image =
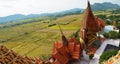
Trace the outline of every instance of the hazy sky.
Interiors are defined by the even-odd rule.
[[[24,15],[30,14],[34,14],[47,13],[56,12],[70,9],[77,8],[86,8],[87,4],[86,5],[87,1],[88,0],[0,0],[0,17],[11,15],[16,14],[26,14]],[[116,4],[120,4],[120,0],[90,0],[91,5],[92,4],[97,2],[98,3],[107,2],[111,2]]]

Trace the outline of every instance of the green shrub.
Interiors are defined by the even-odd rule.
[[[119,38],[119,33],[118,33],[115,31],[110,31],[109,34],[109,38],[110,38],[114,39]]]
[[[109,38],[109,34],[108,33],[104,33],[103,35],[105,38]]]
[[[115,31],[110,31],[107,33],[102,34],[104,35],[104,37],[112,39],[118,39],[120,34]]]
[[[104,53],[100,56],[99,63],[102,64],[102,62],[106,61],[111,57],[116,55],[118,51],[119,50],[111,50],[107,51],[103,52]]]
[[[49,24],[48,27],[51,27],[57,25],[53,23],[54,24]]]
[[[26,35],[30,33],[28,32],[23,33]]]
[[[88,56],[90,57],[88,58],[92,59],[94,56],[94,54]]]
[[[69,36],[72,37],[73,37],[73,36],[77,38],[78,41],[80,38],[79,33],[80,29],[78,29],[75,33],[71,33],[73,34]]]

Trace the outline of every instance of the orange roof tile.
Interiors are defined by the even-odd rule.
[[[99,18],[96,18],[96,20],[98,24],[99,30],[101,30],[101,28],[104,28],[106,24],[105,21]]]

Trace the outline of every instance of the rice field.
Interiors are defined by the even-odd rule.
[[[48,59],[52,53],[54,43],[56,40],[61,41],[61,35],[59,29],[57,25],[49,27],[48,26],[49,24],[58,22],[59,23],[60,23],[62,29],[67,38],[69,38],[70,35],[75,32],[79,29],[80,29],[81,24],[82,14],[78,14],[80,15],[73,15],[57,18],[56,20],[52,20],[50,21],[49,19],[43,21],[39,21],[25,24],[22,24],[20,25],[7,28],[0,29],[0,44],[2,44],[6,46],[6,47],[15,51],[15,52],[20,54],[21,55],[32,57],[42,57],[44,59]],[[45,23],[45,21],[48,21],[49,20],[49,22]],[[7,25],[12,25],[8,23]],[[14,22],[13,24],[15,24]],[[25,20],[24,21],[25,23]]]

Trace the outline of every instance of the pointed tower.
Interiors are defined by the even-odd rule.
[[[83,23],[82,27],[86,29],[87,31],[94,32],[94,33],[98,32],[98,25],[96,20],[92,12],[89,1],[88,0],[88,5],[86,10],[85,10],[83,19]]]
[[[83,19],[82,23],[83,22],[81,30],[81,34],[82,38],[85,42],[88,47],[96,40],[97,36],[96,34],[99,30],[98,27],[99,29],[98,24],[92,12],[89,1],[88,0],[88,5],[84,13]]]

